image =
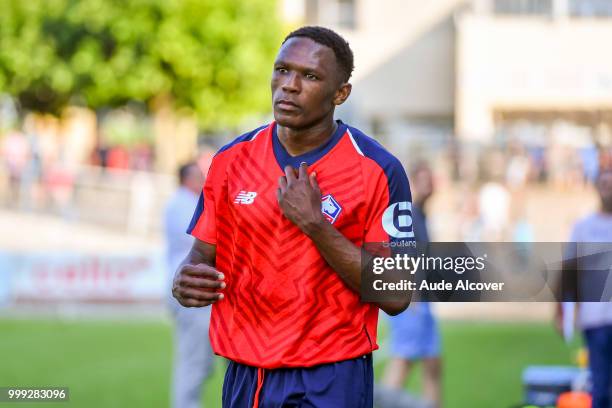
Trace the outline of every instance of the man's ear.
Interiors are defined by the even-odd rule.
[[[350,94],[352,89],[352,85],[350,83],[346,82],[345,84],[344,82],[336,92],[333,101],[334,105],[338,106],[339,105],[343,104],[348,98]]]

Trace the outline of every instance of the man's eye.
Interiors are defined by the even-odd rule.
[[[316,75],[309,73],[305,75],[306,78],[310,80],[316,80],[319,78]]]
[[[276,70],[277,72],[282,73],[286,73],[288,72],[286,68],[282,67],[277,67]]]

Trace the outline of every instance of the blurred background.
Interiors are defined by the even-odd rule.
[[[612,2],[605,0],[180,0],[82,0],[3,0],[0,16],[0,230],[0,386],[69,386],[73,407],[168,406],[171,379],[172,325],[165,305],[168,287],[162,212],[177,186],[177,167],[194,159],[205,173],[212,154],[230,139],[272,119],[269,85],[273,59],[285,35],[302,24],[324,25],[340,32],[349,42],[356,56],[352,95],[336,116],[378,139],[409,168],[418,161],[427,161],[433,169],[435,192],[427,206],[430,235],[434,241],[566,241],[574,221],[598,208],[592,183],[599,167],[612,165],[612,56],[605,41],[612,37]],[[552,327],[552,304],[433,304],[441,323],[444,364],[443,387],[444,407],[515,407],[523,401],[522,369],[531,364],[572,364],[580,339],[565,344]],[[219,407],[224,363],[219,360],[202,397],[205,407]],[[375,356],[377,374],[386,362],[385,340],[386,322],[382,321],[381,349]],[[418,390],[418,377],[405,385]],[[185,228],[192,216],[185,213]]]

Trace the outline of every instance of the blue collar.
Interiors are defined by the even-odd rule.
[[[281,169],[288,165],[289,165],[297,169],[302,162],[306,162],[309,166],[313,164],[331,150],[338,142],[347,130],[346,126],[342,121],[337,120],[337,128],[333,135],[323,144],[310,151],[297,156],[291,156],[286,150],[280,141],[277,134],[277,126],[275,123],[274,126],[272,136],[274,155]]]

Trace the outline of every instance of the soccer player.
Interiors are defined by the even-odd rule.
[[[303,27],[289,34],[284,41],[275,60],[271,82],[274,121],[242,136],[220,149],[213,159],[200,199],[188,231],[196,238],[192,249],[175,276],[172,293],[182,305],[189,307],[213,306],[210,327],[210,339],[214,352],[230,360],[223,385],[223,407],[372,407],[373,389],[372,351],[378,348],[376,341],[378,308],[394,316],[408,306],[409,300],[375,304],[360,302],[362,245],[366,242],[415,239],[411,227],[411,198],[407,177],[399,161],[375,141],[354,128],[334,119],[335,107],[345,102],[352,90],[349,81],[353,68],[353,54],[347,42],[333,31],[320,27]]]

